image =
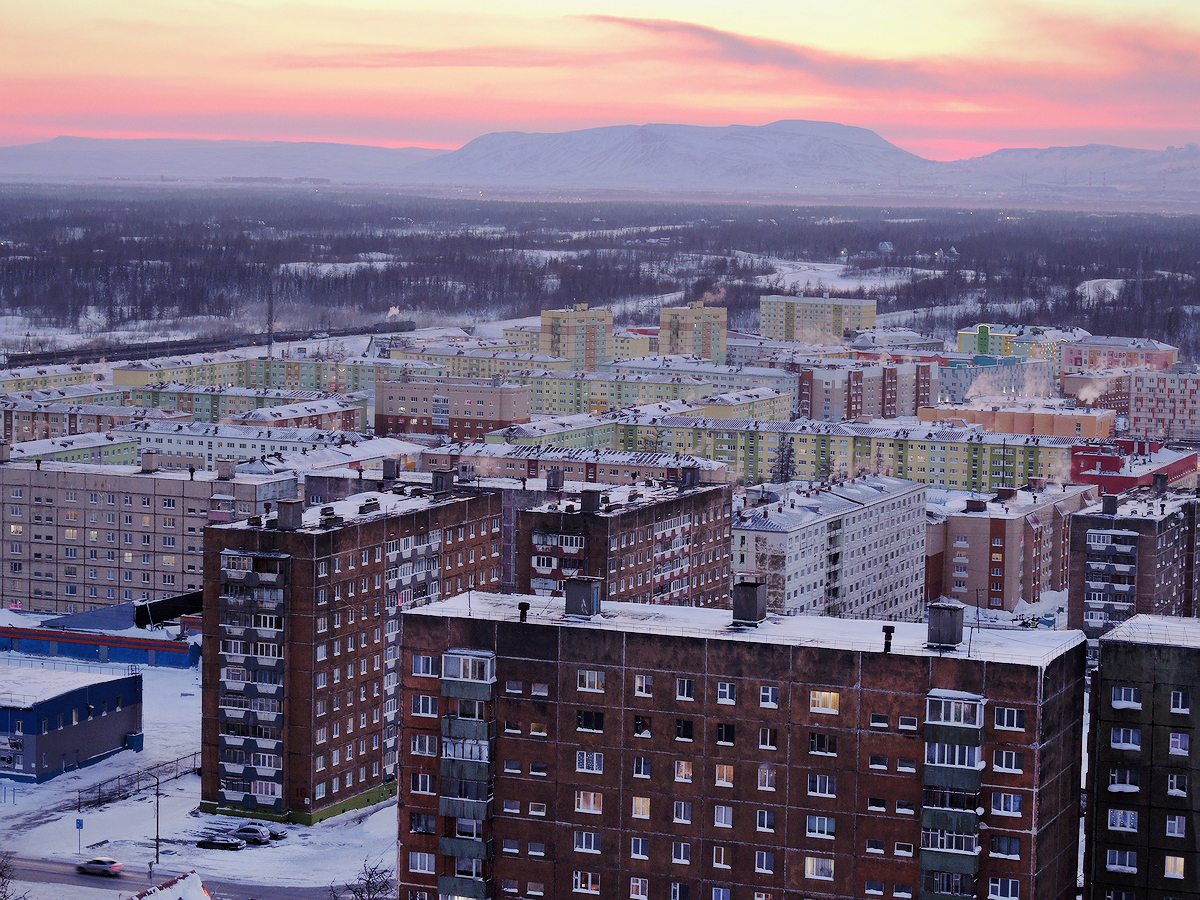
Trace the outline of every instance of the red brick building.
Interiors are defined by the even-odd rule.
[[[401,620],[402,757],[399,812],[398,896],[403,900],[443,897],[576,897],[705,900],[895,897],[1001,897],[1016,900],[1068,900],[1076,895],[1084,670],[1083,638],[1076,632],[974,630],[964,640],[960,606],[929,634],[925,625],[802,617],[760,619],[766,599],[752,597],[733,626],[728,611],[612,603],[588,617],[595,595],[584,581],[582,595],[561,601],[535,596],[472,594],[409,610]]]
[[[384,436],[417,433],[444,435],[455,441],[482,441],[487,433],[510,425],[530,422],[530,386],[503,382],[498,378],[447,377],[423,379],[406,376],[397,381],[379,382],[376,387],[375,434]]]

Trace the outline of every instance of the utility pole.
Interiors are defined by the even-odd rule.
[[[154,775],[156,786],[156,824],[155,847],[155,864],[159,863],[160,859],[160,800],[161,796],[159,776]]]

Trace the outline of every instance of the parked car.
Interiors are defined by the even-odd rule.
[[[77,872],[82,874],[103,875],[111,877],[116,877],[120,875],[124,864],[109,857],[97,857],[76,865]]]
[[[253,826],[266,829],[272,841],[281,840],[287,837],[288,831],[284,828],[276,824],[257,821],[253,821],[246,824]]]
[[[230,851],[241,850],[247,845],[244,840],[228,835],[211,835],[200,839],[197,843],[197,848],[207,849],[230,850]]]
[[[269,844],[271,840],[271,836],[269,830],[263,826],[247,824],[240,827],[230,833],[230,835],[244,841],[248,844]]]

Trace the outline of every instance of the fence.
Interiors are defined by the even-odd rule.
[[[86,807],[98,806],[133,796],[145,790],[152,789],[164,781],[170,781],[198,770],[200,753],[196,752],[189,755],[135,772],[104,781],[93,787],[77,792],[77,811],[81,811]]]

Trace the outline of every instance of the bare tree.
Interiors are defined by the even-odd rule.
[[[356,881],[345,884],[340,892],[332,883],[329,888],[330,900],[388,900],[395,897],[394,883],[391,867],[384,865],[382,858],[373,862],[368,858],[363,861],[362,869]],[[0,900],[5,900],[4,896],[0,894]]]
[[[29,900],[29,892],[16,893],[13,883],[15,879],[15,867],[13,861],[14,855],[10,852],[0,853],[0,900]]]

